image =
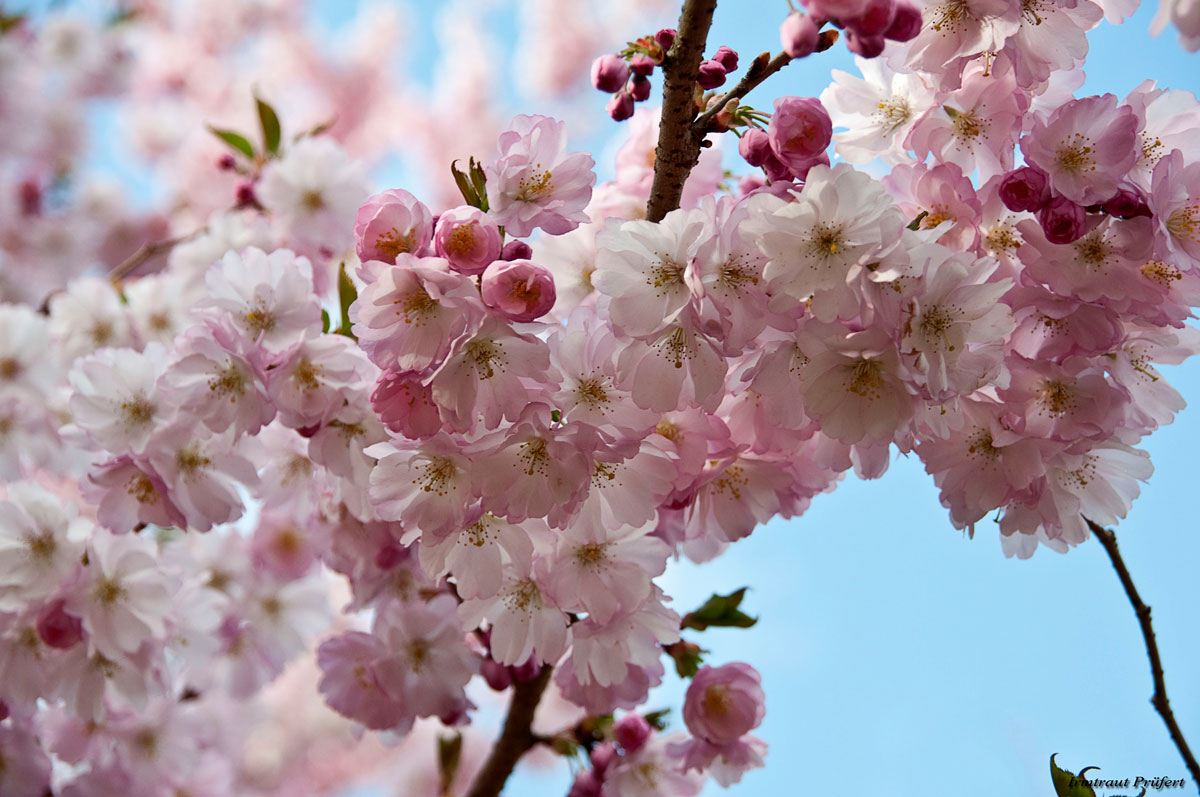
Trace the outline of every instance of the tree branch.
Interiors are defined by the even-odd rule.
[[[693,124],[697,111],[696,97],[699,69],[716,5],[716,0],[685,0],[681,11],[676,38],[662,65],[664,80],[664,96],[656,155],[654,179],[647,207],[647,219],[658,222],[669,212],[679,207],[684,183],[699,157],[703,135],[694,133]]]
[[[161,253],[169,251],[177,245],[193,238],[202,233],[203,229],[184,236],[143,243],[135,252],[114,268],[109,274],[109,280],[117,285],[127,276],[150,259]]]
[[[1163,670],[1154,632],[1151,621],[1151,609],[1142,601],[1119,551],[1114,532],[1098,525],[1089,519],[1084,518],[1092,532],[1103,546],[1117,573],[1139,621],[1149,657],[1154,686],[1154,693],[1151,699],[1152,705],[1163,718],[1172,740],[1183,758],[1196,784],[1200,789],[1200,768],[1181,731],[1168,701]]]
[[[725,108],[730,101],[735,99],[740,100],[769,77],[787,65],[793,59],[785,52],[781,52],[773,58],[769,58],[769,54],[764,52],[755,59],[745,74],[734,88],[716,100],[693,124],[693,132],[701,136],[713,131],[709,129],[712,119]]]
[[[554,668],[548,664],[543,666],[535,678],[527,682],[514,684],[512,698],[501,734],[480,771],[476,776],[466,797],[498,797],[520,758],[537,743],[538,739],[530,730],[536,708],[549,682]]]

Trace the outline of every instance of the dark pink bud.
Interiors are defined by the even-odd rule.
[[[643,53],[637,53],[630,57],[629,63],[630,71],[635,75],[648,76],[652,74],[657,64],[650,56]]]
[[[516,682],[525,683],[532,681],[537,677],[541,667],[535,656],[531,656],[525,662],[511,667],[510,669],[512,677]]]
[[[1145,199],[1137,190],[1125,188],[1121,190],[1113,197],[1102,204],[1103,211],[1110,215],[1125,219],[1141,216],[1149,217],[1152,215]]]
[[[9,710],[7,705],[4,701],[0,701],[0,721],[7,719],[9,715]]]
[[[609,54],[598,57],[593,63],[591,70],[591,79],[595,88],[606,93],[615,93],[623,88],[630,74],[630,67],[620,55],[614,54]]]
[[[606,772],[607,769],[617,756],[615,746],[609,742],[605,742],[595,746],[590,754],[590,760],[594,771],[602,778]]]
[[[511,686],[512,682],[512,678],[508,667],[500,664],[488,656],[483,661],[481,665],[480,671],[489,687],[496,691],[503,691]]]
[[[905,42],[914,38],[920,33],[923,21],[920,9],[905,0],[898,0],[895,5],[894,15],[890,26],[884,33],[884,38],[898,42]]]
[[[83,632],[81,619],[64,611],[65,600],[59,599],[43,608],[37,620],[37,630],[40,637],[47,646],[59,649],[69,649],[83,640]]]
[[[1004,205],[1013,212],[1029,211],[1035,213],[1040,210],[1050,201],[1051,193],[1047,175],[1038,168],[1031,166],[1024,166],[1005,175],[999,186],[999,196]]]
[[[851,29],[846,29],[845,34],[847,47],[852,52],[864,58],[875,58],[882,54],[887,41],[882,35],[866,36],[860,35]]]
[[[832,121],[818,98],[780,97],[774,103],[775,112],[767,126],[771,148],[778,159],[795,173],[807,170],[814,158],[828,147],[832,136]]]
[[[813,53],[816,49],[819,37],[819,26],[812,17],[795,11],[789,15],[782,24],[780,30],[780,37],[783,50],[792,58],[803,58]]]
[[[1054,244],[1069,244],[1079,239],[1085,233],[1085,212],[1083,207],[1065,197],[1059,196],[1049,201],[1038,214],[1038,220],[1047,239]]]
[[[390,570],[399,565],[406,557],[406,553],[404,549],[393,542],[388,542],[376,552],[374,559],[375,565],[381,570]]]
[[[533,253],[531,248],[528,243],[520,240],[513,240],[504,245],[499,260],[508,261],[526,259],[531,258]]]
[[[656,43],[665,51],[670,49],[673,44],[677,34],[675,29],[666,28],[658,31],[654,36]]]
[[[647,100],[650,96],[651,92],[651,82],[647,77],[640,75],[635,75],[630,84],[630,94],[635,102],[639,102]]]
[[[613,725],[613,738],[627,754],[637,752],[654,731],[648,722],[641,714],[627,714]]]
[[[589,769],[584,769],[578,773],[572,785],[567,797],[603,797],[602,784],[600,780],[593,770]]]
[[[726,70],[719,62],[711,60],[705,60],[700,65],[697,81],[701,88],[705,90],[711,90],[723,85],[726,81]]]
[[[748,174],[739,179],[738,185],[739,195],[745,196],[758,189],[762,188],[766,183],[765,179],[761,176],[756,174]]]
[[[719,62],[725,69],[727,73],[736,71],[738,66],[738,53],[727,46],[720,46],[713,56],[712,60]]]
[[[217,159],[217,168],[222,171],[233,171],[236,167],[236,160],[230,153],[224,153]]]
[[[634,100],[632,95],[626,91],[620,91],[612,96],[606,107],[607,112],[613,120],[618,122],[626,120],[632,117],[634,113]]]
[[[253,183],[248,181],[240,181],[235,188],[235,200],[238,207],[256,207],[259,205]]]
[[[768,134],[764,130],[757,128],[750,128],[742,135],[738,145],[739,152],[749,165],[757,167],[763,165],[767,158],[773,155]]]
[[[871,0],[862,14],[846,22],[846,26],[861,36],[879,36],[884,34],[890,27],[895,14],[895,0]]]
[[[40,214],[41,210],[42,191],[37,180],[33,178],[27,178],[18,185],[18,199],[22,216],[36,216]]]

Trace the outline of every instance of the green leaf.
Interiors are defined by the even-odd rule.
[[[272,106],[260,98],[255,96],[256,103],[265,150],[272,154],[277,154],[281,140],[281,126],[278,116]]]
[[[351,329],[352,325],[348,315],[349,308],[357,297],[357,291],[353,283],[348,277],[344,262],[339,266],[338,281],[338,293],[341,312],[340,323],[338,333],[357,340]]]
[[[1098,767],[1086,767],[1075,776],[1069,772],[1058,767],[1055,761],[1056,754],[1051,756],[1050,762],[1052,781],[1057,797],[1097,797],[1095,791],[1083,780],[1086,773]]]
[[[243,136],[231,130],[217,128],[210,125],[207,129],[233,149],[239,152],[252,160],[255,158],[255,152],[252,144]]]
[[[458,160],[454,160],[451,165],[451,171],[457,186],[463,198],[465,203],[473,207],[481,208],[481,200],[476,191],[471,178],[464,172],[457,167]],[[472,157],[469,164],[474,165],[474,160]]]
[[[322,308],[321,312],[322,324],[322,333],[328,333],[330,329],[331,323],[330,315],[326,309]]]
[[[703,661],[702,654],[709,652],[690,642],[682,640],[663,647],[664,652],[668,654],[673,660],[677,674],[683,678],[689,678],[695,675]]]
[[[294,137],[294,141],[298,141],[304,138],[318,136],[328,131],[337,121],[337,117],[334,116],[298,134]]]
[[[744,587],[726,596],[713,595],[698,609],[685,615],[681,622],[681,629],[692,629],[703,631],[710,627],[732,627],[749,628],[756,624],[757,618],[751,617],[738,610],[747,589]]]
[[[452,736],[438,736],[438,757],[440,788],[440,794],[449,794],[453,781],[461,760],[462,744],[462,733],[456,733]]]
[[[9,15],[0,10],[0,34],[4,34],[17,27],[26,19],[26,15],[18,13]]]
[[[489,206],[486,190],[486,177],[482,165],[477,163],[472,156],[469,160],[469,176],[478,202],[477,207],[484,212],[488,212]]]
[[[924,218],[928,215],[928,211],[922,210],[907,226],[908,230],[917,231],[920,227],[920,225]]]
[[[671,710],[668,708],[645,714],[644,718],[652,727],[661,732],[665,729],[667,724],[666,719]]]
[[[551,417],[552,423],[556,424],[560,422],[562,417],[561,411],[557,409],[553,409],[551,412]]]

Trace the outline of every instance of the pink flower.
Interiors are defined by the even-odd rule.
[[[370,396],[371,405],[381,421],[390,431],[411,439],[427,438],[435,434],[441,429],[442,423],[437,407],[433,400],[431,388],[423,383],[420,377],[413,372],[386,371],[382,374]]]
[[[698,670],[687,690],[683,711],[683,716],[689,730],[696,736],[712,744],[720,746],[735,742],[760,724],[765,714],[765,696],[761,686],[761,676],[752,666],[742,663],[731,663],[719,667],[703,666]]]
[[[595,88],[606,93],[616,93],[624,87],[630,73],[629,64],[618,54],[608,54],[599,57],[593,63],[591,69],[591,80]]]
[[[556,297],[554,278],[548,270],[527,260],[514,260],[493,262],[482,275],[482,298],[485,304],[501,313],[510,320],[518,322],[528,322],[545,315],[554,305]]]
[[[570,231],[589,219],[585,211],[596,178],[592,170],[595,161],[584,152],[566,153],[566,124],[547,117],[521,115],[514,118],[512,126],[498,138],[498,157],[485,165],[489,211],[510,236],[525,237],[538,227],[553,235],[559,235]]]
[[[817,160],[829,145],[832,137],[832,123],[828,114],[818,99],[787,96],[776,99],[774,106],[775,111],[768,126],[768,131],[771,148],[779,160],[796,174],[804,173],[813,162]]]
[[[1024,166],[1005,175],[999,186],[999,195],[1005,206],[1010,210],[1016,212],[1026,211],[1039,212],[1051,199],[1048,177],[1038,167]]]
[[[439,216],[433,240],[435,252],[449,262],[451,269],[462,274],[471,275],[479,274],[500,257],[502,249],[500,231],[494,219],[477,209],[469,206],[461,206],[446,211]]]
[[[358,209],[354,226],[357,253],[362,261],[375,260],[393,264],[400,254],[420,255],[432,235],[433,221],[429,209],[409,192],[401,189],[390,189],[373,195]]]
[[[1083,207],[1064,196],[1055,196],[1038,212],[1038,221],[1047,240],[1055,244],[1069,244],[1079,239],[1086,231],[1086,215]]]

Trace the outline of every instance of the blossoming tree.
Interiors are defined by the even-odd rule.
[[[1125,0],[821,0],[779,9],[780,51],[748,59],[707,39],[717,0],[685,0],[675,26],[646,30],[631,1],[596,10],[543,0],[525,3],[529,33],[571,42],[531,72],[551,93],[586,71],[628,133],[610,181],[597,184],[595,157],[570,145],[568,123],[540,113],[504,120],[487,85],[486,37],[465,13],[444,31],[454,66],[430,98],[374,68],[404,27],[393,13],[368,9],[342,62],[309,47],[302,10],[291,2],[174,4],[143,0],[106,19],[0,14],[0,203],[0,794],[23,795],[332,794],[391,761],[399,795],[498,795],[521,758],[548,750],[574,761],[572,797],[699,794],[708,779],[726,787],[765,762],[767,744],[755,735],[769,701],[753,662],[713,660],[700,645],[708,627],[750,627],[739,590],[678,611],[659,582],[673,557],[708,562],[773,517],[796,517],[851,470],[869,479],[886,471],[893,448],[920,458],[957,530],[996,514],[1005,554],[1027,558],[1041,545],[1063,553],[1095,536],[1111,558],[1139,618],[1154,673],[1154,703],[1195,782],[1200,771],[1171,709],[1151,621],[1109,528],[1125,517],[1152,467],[1138,443],[1184,406],[1155,365],[1180,362],[1200,348],[1190,317],[1200,298],[1200,108],[1194,96],[1145,83],[1127,96],[1076,96],[1090,28],[1134,12]],[[86,104],[102,99],[133,123],[135,144],[162,176],[161,204],[141,213],[81,168]],[[372,192],[365,166],[388,153],[396,123],[416,106],[437,108],[436,123],[405,125],[402,141],[449,176],[424,198],[398,186]],[[838,71],[821,97],[770,96],[771,76],[838,46],[858,55],[859,77]],[[675,731],[647,699],[670,667],[687,680]],[[1164,2],[1156,25],[1177,24],[1184,48],[1200,47],[1196,3]],[[493,703],[504,716],[494,740],[473,729]],[[736,138],[741,166],[724,170],[719,137]],[[661,83],[662,109],[638,110]],[[257,83],[246,63],[277,65]]]

